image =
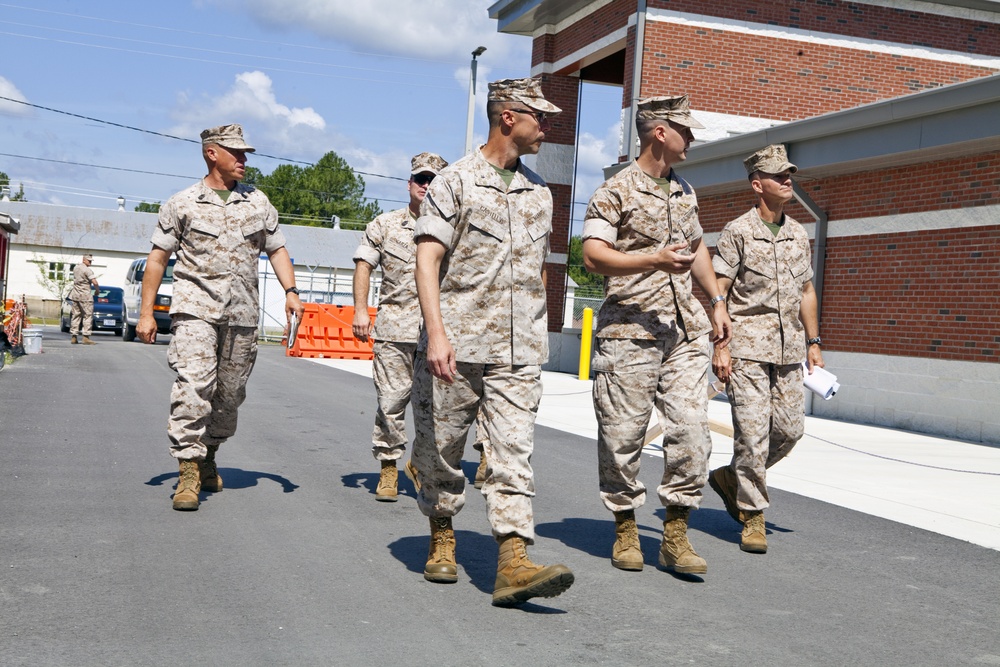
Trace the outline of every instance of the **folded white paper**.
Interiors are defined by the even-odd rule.
[[[804,361],[803,364],[804,383],[806,387],[821,397],[825,400],[829,400],[836,394],[840,387],[836,376],[823,368],[815,366],[811,375],[809,372],[808,366]]]

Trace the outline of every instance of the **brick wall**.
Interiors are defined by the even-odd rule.
[[[645,40],[645,59],[641,83],[642,96],[688,93],[696,110],[788,121],[800,119],[994,74],[995,70],[989,68],[776,38],[752,37],[740,33],[660,22],[648,22]]]
[[[649,9],[661,9],[819,32],[911,45],[916,45],[984,55],[1000,55],[1000,25],[973,20],[837,0],[774,0],[766,2],[739,0],[647,0]]]
[[[544,63],[553,63],[581,49],[627,25],[629,19],[636,11],[636,0],[616,0],[583,18],[555,35],[541,35],[533,41],[532,66]]]

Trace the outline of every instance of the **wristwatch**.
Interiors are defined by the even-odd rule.
[[[300,293],[296,286],[292,286],[285,290],[286,295],[290,293],[295,293],[293,294],[299,295]]]
[[[818,337],[811,338],[806,341],[807,346],[810,346],[814,344],[817,345],[822,346],[822,342],[820,337],[816,336]]]
[[[712,298],[711,298],[709,303],[710,307],[714,307],[718,302],[725,301],[726,297],[723,295],[718,295]]]

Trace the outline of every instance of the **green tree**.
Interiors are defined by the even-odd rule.
[[[19,188],[17,192],[10,195],[10,201],[27,201],[24,192],[23,183],[19,184]],[[4,172],[0,171],[0,189],[4,186],[9,186],[10,182],[8,175]]]
[[[137,212],[158,213],[161,206],[161,202],[152,203],[148,203],[144,201],[137,205],[134,210]]]
[[[248,168],[243,182],[256,187],[264,192],[278,211],[283,223],[329,227],[334,225],[333,217],[338,216],[344,229],[362,229],[369,221],[382,212],[377,201],[367,202],[364,196],[365,186],[364,180],[356,174],[347,162],[331,151],[325,155],[314,165],[304,166],[282,164],[266,175],[253,168]]]
[[[584,298],[604,298],[604,276],[588,273],[584,267],[582,245],[582,236],[571,236],[568,258],[567,272],[577,285],[574,295]]]

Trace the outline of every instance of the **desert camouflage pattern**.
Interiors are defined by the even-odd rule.
[[[447,248],[440,274],[440,307],[445,330],[459,362],[517,365],[540,365],[548,361],[548,341],[545,285],[541,276],[549,245],[553,207],[551,193],[542,179],[520,162],[509,188],[479,150],[444,169],[428,187],[414,235],[433,237]],[[421,335],[420,350],[426,349],[426,333]]]
[[[801,364],[780,365],[734,358],[732,362],[731,378],[727,386],[734,427],[734,450],[732,465],[737,477],[737,505],[740,510],[763,510],[770,506],[766,483],[766,470],[788,455],[804,433],[804,408],[803,371]]]
[[[675,96],[677,97],[663,96],[646,98],[638,102],[636,116],[637,120],[656,120],[671,121],[695,129],[704,129],[704,125],[697,121],[691,114],[688,95]]]
[[[626,253],[653,253],[668,245],[686,241],[691,245],[702,239],[696,195],[689,185],[672,172],[669,195],[634,163],[600,186],[590,200],[584,222],[583,239],[594,238],[604,240],[617,250]],[[703,307],[692,292],[693,279],[689,273],[674,275],[659,270],[634,275],[607,277],[605,281],[606,298],[598,314],[596,336],[604,338],[614,338],[675,340],[687,336],[687,340],[695,340],[712,329]]]
[[[88,337],[91,335],[93,323],[93,298],[88,294],[87,300],[71,300],[71,322],[70,331],[71,335],[76,335],[81,334]]]
[[[152,236],[153,245],[176,255],[171,315],[189,315],[213,324],[255,327],[258,322],[258,266],[260,254],[274,252],[286,244],[279,226],[277,212],[263,193],[250,186],[238,184],[225,203],[212,189],[200,181],[171,197],[160,209],[157,227]]]
[[[411,158],[411,175],[427,172],[436,175],[449,164],[440,156],[436,154],[428,152],[423,152]]]
[[[95,279],[95,274],[92,269],[81,262],[75,265],[73,271],[73,285],[68,297],[72,301],[84,301],[93,303],[93,295],[91,289],[91,281]]]
[[[592,365],[594,373],[593,398],[598,424],[598,452],[600,497],[610,511],[634,509],[645,503],[645,487],[638,477],[643,442],[654,409],[663,433],[664,472],[656,493],[663,505],[699,506],[708,473],[708,461],[712,447],[707,415],[708,405],[708,373],[710,364],[709,337],[706,333],[691,342],[679,337],[658,340],[598,339]]]
[[[539,78],[522,78],[518,79],[506,79],[489,82],[487,96],[488,102],[514,102],[523,104],[534,110],[541,111],[549,115],[561,114],[561,109],[544,98]]]
[[[421,485],[417,500],[420,511],[432,518],[454,516],[464,507],[466,479],[461,466],[468,433],[481,409],[483,414],[476,426],[486,428],[484,448],[491,471],[481,490],[486,499],[488,518],[494,538],[515,533],[530,543],[534,540],[532,501],[535,491],[530,459],[533,449],[534,425],[542,392],[540,365],[505,365],[458,363],[458,373],[451,385],[432,377],[424,355],[418,355],[415,366],[413,393],[415,436],[412,458],[420,473]]]
[[[375,340],[407,343],[417,343],[419,336],[421,316],[414,275],[416,260],[416,247],[414,239],[414,219],[407,207],[380,215],[368,224],[353,258],[355,262],[364,261],[374,268],[382,267],[382,280],[373,334]]]
[[[186,314],[173,316],[172,337],[167,352],[168,365],[178,374],[171,391],[168,430],[171,455],[178,459],[203,459],[209,446],[219,446],[236,432],[238,408],[246,398],[245,388],[257,355],[257,326],[234,326],[227,324],[213,324]]]
[[[768,174],[780,174],[786,170],[795,173],[799,168],[788,160],[785,146],[781,144],[772,144],[756,152],[744,160],[744,166],[749,176],[758,171]]]
[[[400,459],[405,451],[408,438],[406,433],[405,416],[406,407],[410,403],[416,348],[416,342],[404,343],[376,340],[373,347],[373,379],[376,390],[378,404],[373,435],[373,455],[378,461]]]
[[[799,318],[803,287],[813,276],[808,236],[802,226],[788,215],[776,237],[763,223],[755,207],[725,226],[718,241],[713,263],[715,274],[734,280],[726,299],[733,326],[733,338],[729,345],[732,357],[784,365],[797,364],[806,358],[804,328]]]

